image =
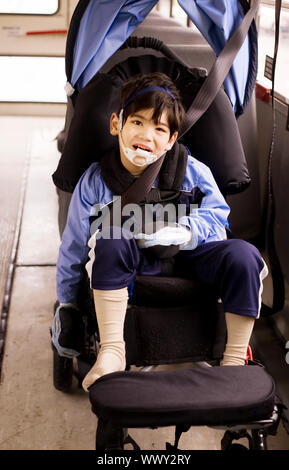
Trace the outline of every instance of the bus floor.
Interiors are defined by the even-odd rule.
[[[62,128],[65,119],[57,117],[50,118],[36,117],[10,117],[0,116],[0,123],[7,131],[1,142],[1,161],[8,153],[13,156],[10,160],[17,169],[22,161],[25,189],[22,193],[24,203],[14,276],[12,284],[0,389],[0,408],[1,412],[0,435],[0,450],[93,450],[95,441],[96,417],[91,411],[87,393],[75,385],[71,393],[65,394],[54,389],[52,379],[52,354],[49,330],[51,324],[55,299],[55,266],[59,241],[57,222],[57,198],[51,175],[56,167],[59,156],[54,138]],[[196,450],[218,450],[224,431],[205,427],[194,427],[182,435],[179,445],[179,449]],[[174,443],[174,427],[154,429],[130,429],[130,433],[143,450],[164,450],[166,442]],[[282,424],[280,424],[278,434],[268,438],[268,449],[289,450],[289,437]],[[7,172],[9,195],[8,201],[15,205],[14,196],[18,198],[17,191],[21,178],[12,171]],[[16,222],[16,216],[10,222],[12,227]],[[27,166],[23,165],[23,159],[27,159]],[[1,252],[1,258],[8,254]]]

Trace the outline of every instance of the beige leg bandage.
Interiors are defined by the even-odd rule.
[[[82,383],[83,388],[87,391],[88,387],[94,383],[97,379],[103,375],[113,372],[124,370],[126,365],[125,352],[125,345],[123,337],[123,331],[128,299],[128,290],[127,287],[115,290],[94,290],[94,301],[100,337],[100,350],[95,364],[85,377]]]
[[[221,365],[244,365],[246,357],[247,349],[250,339],[252,332],[254,326],[255,318],[231,313],[225,313],[226,322],[227,328],[227,342]]]

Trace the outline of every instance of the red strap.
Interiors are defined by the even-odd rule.
[[[246,364],[247,365],[248,365],[248,361],[250,360],[253,361],[253,357],[252,350],[249,344],[247,348]]]

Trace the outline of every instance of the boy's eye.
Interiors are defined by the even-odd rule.
[[[166,129],[161,127],[157,127],[156,130],[164,133],[166,132]]]
[[[133,124],[138,125],[138,126],[142,124],[141,121],[137,120],[135,120],[134,119]]]

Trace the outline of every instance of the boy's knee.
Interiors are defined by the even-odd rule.
[[[123,258],[124,256],[129,258],[131,256],[136,257],[138,251],[136,243],[130,232],[120,227],[116,226],[111,226],[109,227],[105,227],[99,234],[99,238],[96,239],[95,246],[95,252],[97,252],[98,258],[105,257],[106,263],[109,262],[109,259],[114,259],[117,257]]]
[[[114,231],[114,227],[108,227],[106,230],[106,236],[95,240],[90,245],[91,249],[89,253],[89,260],[86,267],[91,283],[92,289],[118,289],[128,285],[134,280],[136,273],[136,269],[140,262],[140,254],[134,239],[126,238],[123,233],[119,232],[119,227]],[[120,238],[114,236],[116,234],[120,235]]]
[[[255,246],[250,243],[243,240],[237,239],[231,240],[229,252],[230,262],[236,266],[236,268],[241,269],[248,270],[256,269],[260,271],[264,265],[264,262],[259,251]]]

